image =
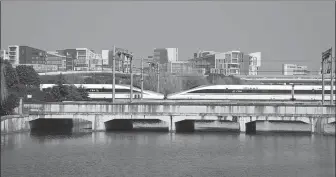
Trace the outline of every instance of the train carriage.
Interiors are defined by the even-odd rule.
[[[74,84],[74,86],[78,87],[82,86],[88,91],[89,97],[93,100],[107,100],[112,99],[112,84]],[[115,98],[118,99],[129,99],[130,97],[130,86],[128,85],[122,85],[116,84],[115,87]],[[143,99],[158,99],[160,100],[164,98],[164,95],[162,94],[146,90],[144,90],[143,93]],[[138,87],[133,87],[133,98],[136,99],[140,99],[141,97],[141,89],[137,88]],[[47,89],[52,87],[56,85],[57,84],[41,84],[41,90]]]
[[[298,86],[294,86],[294,90],[291,85],[211,85],[209,86],[202,86],[198,87],[185,91],[173,94],[168,95],[167,98],[174,100],[184,99],[205,100],[282,100],[287,101],[292,99],[292,92],[294,91],[294,99],[297,100],[307,101],[312,100],[322,100],[322,86],[306,86],[302,85]],[[325,86],[325,100],[330,100],[330,86]]]

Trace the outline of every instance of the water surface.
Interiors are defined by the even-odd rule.
[[[104,132],[94,133],[77,132],[64,134],[33,134],[29,133],[6,135],[1,136],[1,177],[45,177],[49,176],[66,177],[103,177],[107,176],[116,177],[192,177],[282,177],[335,177],[335,136],[305,135],[254,135],[219,133],[201,133],[181,134],[136,132],[122,133],[108,133]]]

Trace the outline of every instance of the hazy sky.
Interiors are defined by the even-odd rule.
[[[281,64],[288,63],[307,65],[309,69],[315,71],[320,68],[321,52],[332,46],[335,52],[335,5],[332,1],[318,2],[306,2],[302,1],[294,2],[239,1],[235,2],[231,1],[213,2],[187,1],[182,2],[174,1],[169,2],[149,1],[134,2],[92,1],[51,1],[47,2],[39,1],[22,2],[18,1],[2,1],[1,14],[2,21],[1,28],[1,48],[6,49],[8,45],[27,45],[45,50],[86,47],[98,51],[104,49],[112,49],[113,45],[131,50],[138,58],[152,55],[153,48],[166,47],[179,47],[179,59],[183,60],[191,58],[195,52],[201,49],[222,52],[237,49],[246,52],[262,52],[262,71],[281,71]]]

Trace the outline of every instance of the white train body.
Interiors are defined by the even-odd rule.
[[[74,84],[74,86],[78,87],[82,86],[88,91],[89,97],[90,98],[94,100],[105,100],[112,99],[112,84]],[[115,85],[115,98],[118,99],[129,99],[130,97],[130,86],[128,85]],[[143,93],[143,99],[157,99],[162,100],[164,99],[164,95],[162,94],[146,90],[144,90]],[[141,89],[134,87],[133,88],[133,99],[137,99],[141,98]],[[41,84],[41,85],[40,89],[43,90],[54,86],[57,84]]]
[[[202,86],[198,87],[185,91],[168,95],[166,99],[175,100],[186,100],[190,99],[201,100],[287,100],[287,101],[292,99],[292,85],[211,85],[209,86]],[[322,100],[322,86],[300,85],[294,87],[294,96],[295,100],[310,101],[314,100],[318,101]],[[325,100],[330,100],[330,86],[325,86]],[[335,100],[335,93],[334,98]]]
[[[287,101],[292,99],[292,85],[211,85],[209,86],[202,86],[176,93],[171,94],[167,96],[167,100],[202,100],[280,100]],[[298,85],[294,87],[294,99],[298,101],[322,101],[322,86],[306,85]],[[77,87],[83,86],[89,92],[89,98],[96,100],[107,100],[112,99],[112,84],[73,84]],[[129,99],[130,95],[130,85],[115,85],[115,99]],[[163,100],[165,95],[147,90],[143,90],[143,99],[152,100]],[[133,98],[138,100],[141,96],[141,89],[133,87]],[[325,86],[325,101],[330,100],[330,86]],[[41,90],[53,87],[56,84],[41,84]],[[336,96],[334,86],[334,101]]]

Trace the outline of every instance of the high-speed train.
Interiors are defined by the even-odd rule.
[[[238,100],[271,100],[288,101],[293,99],[299,101],[322,101],[322,86],[306,85],[295,85],[294,87],[290,85],[211,85],[209,86],[202,86],[176,93],[170,94],[166,97],[167,100]],[[73,84],[77,87],[83,86],[88,91],[89,97],[93,100],[104,100],[112,98],[112,84]],[[115,99],[129,99],[130,95],[130,85],[115,85]],[[163,94],[145,90],[143,92],[143,99],[154,100],[161,100],[166,99]],[[133,86],[133,98],[137,99],[141,98],[141,89]],[[330,100],[330,86],[325,86],[325,101]],[[53,87],[56,84],[41,84],[41,90]],[[336,95],[334,86],[334,101]]]
[[[294,95],[294,100],[308,101],[317,100],[322,100],[322,86],[302,85],[295,85],[293,90],[293,85],[211,85],[209,86],[202,86],[198,87],[185,91],[168,95],[166,99],[175,100],[186,100],[190,99],[199,100],[288,100],[292,100]],[[330,100],[330,90],[331,86],[325,86],[325,100]],[[334,90],[334,100],[335,98],[335,88]]]
[[[77,87],[83,86],[88,92],[89,96],[92,100],[97,100],[112,99],[112,84],[72,84]],[[115,98],[118,99],[126,99],[130,98],[130,86],[128,85],[117,85],[116,83],[115,88]],[[146,90],[143,90],[143,99],[157,99],[162,100],[164,99],[164,95],[162,94]],[[141,89],[137,88],[138,87],[133,87],[133,99],[137,99],[141,98]],[[46,89],[51,88],[57,84],[42,84],[41,83],[40,88],[42,91]]]

